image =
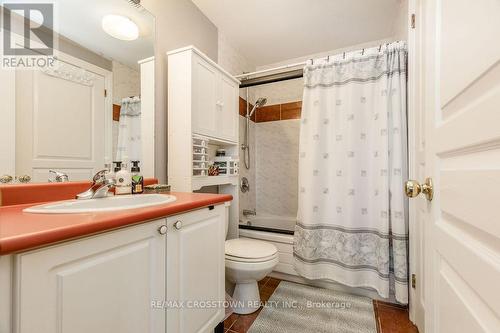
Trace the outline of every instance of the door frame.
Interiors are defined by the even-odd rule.
[[[423,111],[422,96],[422,58],[423,60],[421,38],[423,29],[422,12],[422,4],[421,0],[408,0],[408,38],[407,42],[408,48],[408,80],[407,84],[408,96],[407,102],[408,142],[408,179],[419,179],[418,169],[418,165],[424,156],[419,156],[418,142],[419,138],[419,121],[423,121],[421,115]],[[422,288],[424,282],[423,269],[423,249],[420,249],[419,244],[425,235],[421,233],[418,227],[419,222],[417,216],[417,210],[420,202],[416,200],[409,200],[408,207],[409,239],[409,251],[408,255],[409,261],[408,267],[409,289],[409,316],[411,321],[422,331],[424,330],[424,322],[422,322],[425,317],[424,309],[420,309],[418,305],[420,295],[417,289],[412,287],[412,277],[415,273],[417,288]],[[412,28],[412,15],[415,15],[415,26]],[[424,134],[421,130],[420,135]]]

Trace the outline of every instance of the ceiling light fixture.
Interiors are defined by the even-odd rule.
[[[139,30],[137,24],[135,23],[127,17],[119,15],[105,15],[102,20],[102,27],[104,31],[113,37],[122,40],[131,41],[137,39],[139,35]]]

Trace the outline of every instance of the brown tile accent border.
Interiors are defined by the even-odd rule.
[[[252,117],[251,120],[258,123],[263,122],[284,120],[295,119],[300,119],[301,115],[302,102],[299,101],[280,104],[267,105],[256,110],[256,111]],[[239,114],[244,117],[246,113],[246,100],[240,97],[239,100]],[[250,104],[250,109],[254,106]]]
[[[119,121],[120,116],[120,112],[121,106],[116,104],[113,104],[113,121]]]
[[[300,101],[296,101],[298,102],[293,102],[289,103],[281,104],[281,120],[294,119],[300,119],[301,115],[302,102]]]
[[[239,113],[241,116],[245,116],[246,114],[246,100],[240,97],[239,98]],[[256,114],[256,112],[252,115],[251,120],[255,122]],[[253,106],[251,103],[249,106],[250,110],[254,107]]]
[[[256,121],[257,123],[262,122],[273,121],[277,121],[281,119],[281,105],[277,104],[278,105],[273,105],[265,106],[258,108],[255,113],[256,113]]]

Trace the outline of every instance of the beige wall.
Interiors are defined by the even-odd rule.
[[[58,35],[58,46],[59,50],[65,53],[73,56],[100,67],[110,71],[112,71],[112,61],[90,50],[89,50],[67,38]]]
[[[395,40],[407,40],[408,38],[409,21],[408,4],[408,0],[398,0],[398,10],[394,25],[393,31],[394,31],[393,35]]]
[[[155,16],[156,27],[155,56],[156,60],[155,81],[155,94],[156,112],[155,119],[155,176],[162,182],[166,182],[167,158],[167,67],[166,52],[183,46],[194,45],[216,62],[218,56],[217,27],[212,23],[202,13],[190,0],[143,0],[142,5]]]

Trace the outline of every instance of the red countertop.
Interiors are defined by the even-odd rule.
[[[174,192],[169,194],[176,196],[177,200],[171,203],[149,207],[119,211],[96,213],[62,214],[42,214],[24,213],[22,210],[35,204],[25,204],[0,207],[0,255],[27,250],[49,244],[85,236],[150,220],[165,217],[208,206],[220,204],[233,200],[231,195]]]

